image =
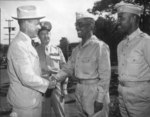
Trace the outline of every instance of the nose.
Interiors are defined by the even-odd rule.
[[[47,34],[45,35],[48,40],[49,36],[49,35]]]
[[[76,30],[79,31],[80,29],[80,27],[78,26],[76,26]]]

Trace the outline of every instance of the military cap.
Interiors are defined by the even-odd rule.
[[[42,30],[46,30],[50,31],[52,28],[52,26],[50,22],[48,21],[44,21],[40,22],[41,29],[40,27],[39,32]]]
[[[76,12],[76,20],[83,19],[83,18],[92,19],[95,21],[95,17],[91,14],[87,12]]]
[[[129,13],[135,14],[139,16],[143,13],[143,7],[136,4],[126,3],[122,1],[121,2],[116,4],[115,7],[116,8],[118,13],[126,12]]]

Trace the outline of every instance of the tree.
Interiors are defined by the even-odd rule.
[[[96,10],[97,11],[104,12],[102,11],[109,12],[113,12],[114,5],[122,0],[100,0],[102,1],[98,1],[94,3],[94,6],[92,10],[93,14]]]
[[[95,33],[94,33],[98,38],[102,40],[109,45],[109,47],[111,51],[110,56],[111,54],[111,62],[112,64],[116,64],[117,58],[117,54],[116,52],[118,43],[119,43],[122,38],[122,35],[118,32],[116,30],[116,23],[115,19],[111,17],[109,15],[105,17],[106,18],[100,17],[98,18],[95,24]]]
[[[109,45],[111,52],[112,63],[115,63],[117,61],[116,54],[117,46],[121,39],[122,39],[122,35],[118,32],[117,33],[116,27],[117,21],[114,17],[113,15],[116,13],[116,9],[114,9],[115,4],[120,2],[122,0],[103,0],[95,2],[94,6],[91,11],[91,13],[96,14],[97,12],[97,10],[101,14],[105,12],[105,13],[109,13],[104,17],[102,17],[100,16],[96,22],[96,26],[95,35],[104,41]],[[136,4],[143,5],[144,9],[143,10],[143,15],[141,16],[140,29],[149,34],[150,34],[150,1],[148,0],[123,0],[126,2]]]
[[[123,0],[124,1],[130,3],[142,5],[144,9],[143,10],[143,15],[141,17],[140,27],[141,29],[142,30],[147,33],[150,34],[150,27],[148,27],[150,24],[150,1],[148,0]],[[92,13],[96,14],[95,13],[96,11],[103,12],[109,12],[111,14],[117,13],[116,12],[115,8],[114,10],[114,5],[122,0],[100,0],[102,1],[99,1],[95,2],[94,6],[92,10]]]
[[[68,50],[69,42],[67,38],[66,37],[62,37],[60,41],[60,45],[59,46],[61,49],[64,55],[66,60],[68,60]]]

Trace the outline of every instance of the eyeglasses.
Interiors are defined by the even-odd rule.
[[[89,23],[80,22],[76,22],[75,25],[75,26],[80,28],[89,26]]]

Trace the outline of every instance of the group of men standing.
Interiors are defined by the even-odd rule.
[[[110,55],[110,51],[108,45],[93,34],[95,25],[95,20],[89,13],[76,13],[76,21],[75,26],[77,31],[78,37],[82,39],[81,43],[73,50],[66,64],[62,51],[57,47],[51,46],[49,34],[52,28],[51,22],[47,21],[40,22],[40,19],[44,18],[44,16],[38,16],[35,6],[22,6],[17,8],[17,17],[12,17],[18,21],[20,30],[17,36],[13,40],[10,45],[7,58],[8,60],[8,73],[10,80],[10,85],[7,98],[9,103],[12,105],[13,109],[10,115],[12,117],[42,117],[42,103],[43,97],[49,89],[52,93],[50,98],[44,100],[53,107],[56,117],[65,117],[64,106],[64,97],[67,93],[67,83],[69,76],[74,76],[77,81],[76,92],[75,90],[76,108],[76,117],[109,117],[109,105],[110,101],[109,96],[109,87],[111,74]],[[122,117],[148,117],[150,114],[150,60],[149,52],[150,48],[149,44],[150,42],[150,36],[142,32],[139,28],[140,15],[142,14],[142,8],[139,6],[127,3],[121,2],[115,5],[118,12],[118,30],[124,35],[124,39],[119,43],[117,53],[118,51],[118,62],[119,84],[118,88],[119,94],[119,106]],[[32,44],[32,39],[38,36],[42,44],[34,48]]]

